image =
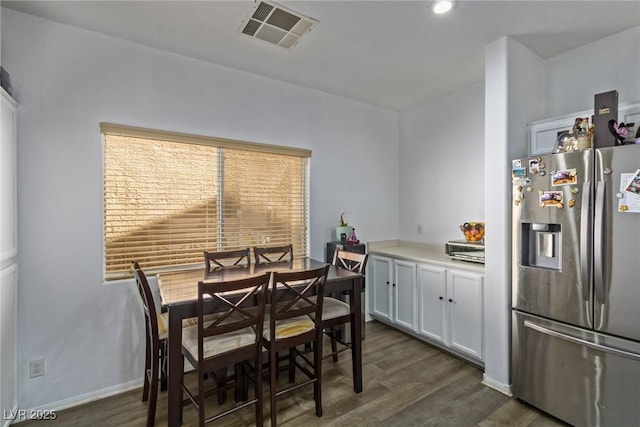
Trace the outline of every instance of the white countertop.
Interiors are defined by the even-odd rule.
[[[391,240],[389,241],[369,242],[367,245],[368,253],[372,255],[380,255],[394,257],[417,262],[421,262],[443,266],[444,267],[475,272],[484,274],[484,265],[477,263],[453,259],[448,256],[445,252],[445,244],[439,245],[397,240]]]

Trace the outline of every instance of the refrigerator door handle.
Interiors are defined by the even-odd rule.
[[[591,292],[591,279],[590,274],[592,254],[591,253],[591,214],[590,210],[591,204],[591,182],[586,180],[583,184],[580,220],[580,278],[582,286],[582,294],[585,305],[586,321],[588,326],[593,328],[592,318],[592,312],[589,308],[590,302],[592,297]]]
[[[581,230],[580,235],[580,268],[583,297],[586,301],[590,299],[589,288],[589,274],[591,254],[590,251],[590,213],[589,209],[591,201],[591,184],[589,181],[585,181],[583,185],[583,189],[581,207],[581,217],[580,222]]]
[[[596,187],[594,225],[594,290],[596,303],[604,305],[604,282],[603,235],[604,231],[605,191],[605,181],[598,181]]]
[[[640,354],[635,353],[603,345],[569,335],[556,331],[534,323],[528,320],[524,320],[524,326],[544,334],[593,349],[615,355],[635,360],[640,361]]]

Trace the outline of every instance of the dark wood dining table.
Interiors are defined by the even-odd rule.
[[[198,282],[204,280],[204,268],[160,273],[156,276],[161,298],[162,308],[168,310],[169,323],[168,328],[168,426],[180,426],[182,418],[182,393],[180,381],[181,375],[172,375],[172,373],[184,371],[184,360],[182,356],[182,320],[197,316],[196,306],[198,295]],[[353,388],[356,393],[362,392],[362,319],[360,295],[364,279],[363,275],[331,265],[329,269],[324,293],[345,293],[349,295],[351,318],[350,324],[352,341]],[[301,271],[321,267],[327,263],[307,258],[297,258],[292,261],[267,265],[251,264],[248,268],[224,270],[207,277],[206,282],[219,282],[247,277],[273,271]]]

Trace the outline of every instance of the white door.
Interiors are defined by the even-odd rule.
[[[391,283],[392,279],[392,260],[388,258],[377,256],[372,256],[370,265],[371,271],[371,277],[370,286],[373,290],[372,307],[372,314],[377,317],[383,320],[392,321],[391,313],[392,289]]]
[[[417,267],[418,305],[419,309],[418,333],[433,340],[444,343],[446,334],[446,269],[441,267],[419,264]]]
[[[473,273],[454,270],[449,270],[447,276],[447,301],[449,317],[449,338],[450,346],[479,360],[483,360],[483,276]]]
[[[394,265],[395,272],[394,276],[393,287],[395,291],[394,318],[394,322],[401,327],[413,331],[415,330],[416,318],[415,314],[416,300],[416,264],[411,262],[395,260]]]

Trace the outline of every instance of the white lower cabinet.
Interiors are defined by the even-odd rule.
[[[450,268],[441,266],[373,255],[370,265],[370,275],[373,286],[373,304],[372,317],[412,333],[420,338],[461,355],[479,361],[483,361],[483,327],[484,323],[483,298],[484,275],[480,273]]]
[[[369,264],[370,272],[368,276],[369,280],[369,285],[372,289],[372,305],[371,314],[376,318],[388,322],[392,322],[392,285],[393,278],[392,273],[392,260],[389,258],[376,256],[372,256]]]
[[[446,344],[447,306],[446,298],[447,294],[446,286],[447,278],[447,270],[442,267],[421,264],[417,266],[418,277],[417,281],[418,285],[418,298],[419,312],[418,333],[434,341],[444,344]]]
[[[483,312],[483,275],[465,271],[449,270],[447,274],[447,306],[449,331],[447,344],[452,348],[483,361]]]
[[[375,318],[395,325],[403,329],[414,331],[416,320],[415,298],[416,294],[416,264],[409,262],[378,256],[372,256],[370,264],[372,279],[370,283],[373,289],[372,314]]]
[[[406,330],[414,331],[416,322],[416,264],[400,260],[393,260],[394,274],[394,280],[392,285],[394,301],[393,320],[396,325]]]

